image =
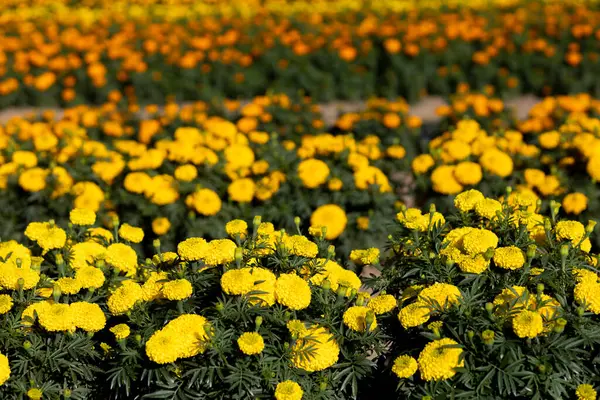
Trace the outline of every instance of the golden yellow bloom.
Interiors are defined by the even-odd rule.
[[[316,188],[322,184],[326,182],[330,172],[328,165],[324,162],[320,160],[311,158],[311,159],[304,160],[299,164],[298,169],[298,175],[301,180],[306,187],[311,188]]]
[[[525,263],[525,256],[522,250],[515,246],[510,246],[506,247],[501,247],[496,249],[493,258],[494,262],[497,266],[501,268],[513,270],[517,269],[522,268]]]
[[[130,225],[126,223],[121,225],[118,231],[119,237],[130,242],[135,243],[139,243],[143,240],[144,236],[144,232],[141,228]]]
[[[345,325],[352,330],[359,332],[372,331],[377,327],[377,320],[373,311],[369,307],[361,306],[352,306],[345,311],[343,315],[343,320]],[[367,327],[367,322],[369,318],[369,313],[371,313],[372,322]]]
[[[423,324],[427,322],[430,318],[431,309],[423,302],[417,301],[406,306],[401,309],[398,315],[398,318],[402,326],[406,329],[418,326]]]
[[[216,215],[220,211],[222,206],[222,202],[217,193],[210,189],[204,188],[198,190],[187,197],[185,201],[187,206],[196,210],[196,212],[205,216],[209,216]]]
[[[230,221],[226,224],[225,229],[228,235],[232,237],[239,236],[243,240],[247,235],[247,231],[248,225],[244,220],[237,219]]]
[[[401,355],[395,359],[393,364],[392,371],[397,377],[402,378],[408,378],[414,375],[418,368],[417,360],[412,357],[408,355]]]
[[[189,182],[193,180],[197,177],[197,167],[191,164],[186,164],[176,168],[174,174],[175,178],[179,181],[185,182]]]
[[[262,352],[264,348],[264,341],[261,335],[256,332],[244,332],[237,340],[238,346],[243,353],[247,355],[253,355],[258,354]]]
[[[462,348],[458,347],[458,342],[448,338],[438,339],[427,344],[420,354],[418,360],[419,370],[421,374],[421,378],[426,381],[438,381],[450,379],[456,374],[455,368],[464,366],[464,360],[460,360],[463,352]]]
[[[208,248],[208,243],[203,238],[193,237],[194,238],[189,238],[184,241],[179,243],[177,247],[177,252],[182,259],[189,261],[197,261],[203,259],[205,255]]]
[[[190,297],[192,294],[192,286],[190,282],[186,279],[179,279],[167,282],[162,285],[161,293],[166,299],[171,300],[183,300]]]
[[[321,229],[322,227],[326,227],[325,239],[330,240],[338,238],[345,230],[347,223],[347,219],[346,214],[342,208],[335,204],[326,204],[318,208],[312,213],[310,221],[311,221],[311,227],[315,229]]]
[[[70,221],[75,225],[94,225],[96,218],[96,214],[93,210],[76,208],[70,212]]]
[[[597,396],[597,393],[593,386],[589,384],[582,384],[577,387],[576,392],[577,400],[596,400]]]
[[[133,276],[136,272],[138,264],[137,254],[134,249],[127,245],[122,243],[115,243],[108,246],[105,259],[106,263],[119,271],[123,272],[128,276]]]
[[[2,385],[9,379],[11,372],[8,359],[5,355],[0,353],[0,385]]]
[[[516,335],[521,338],[534,338],[540,334],[543,330],[543,321],[542,317],[539,313],[535,311],[523,310],[513,317],[512,323],[513,329]]]
[[[454,204],[457,209],[463,212],[467,212],[473,210],[480,201],[484,200],[484,196],[480,191],[473,189],[462,192],[457,195],[454,200]]]
[[[303,391],[299,384],[290,380],[279,382],[276,388],[274,396],[275,396],[275,400],[302,400],[303,395]]]
[[[155,218],[152,223],[152,229],[155,234],[159,236],[166,234],[169,230],[171,226],[171,224],[168,218],[164,217],[158,217],[160,218]]]
[[[588,198],[584,194],[575,192],[576,193],[571,193],[567,195],[563,198],[562,204],[563,208],[567,213],[576,215],[580,214],[587,209],[588,203]]]
[[[293,273],[288,274],[281,274],[277,279],[275,283],[275,297],[277,302],[294,310],[301,310],[306,308],[310,305],[311,297],[311,291],[307,282],[303,279]]]
[[[294,354],[292,360],[294,366],[307,372],[321,371],[330,367],[338,361],[340,349],[332,334],[325,328],[317,326],[313,326],[301,332],[293,348]],[[311,357],[304,357],[307,348],[312,348]],[[310,339],[304,339],[310,336]]]
[[[115,335],[116,340],[123,340],[130,336],[130,329],[128,325],[126,324],[119,324],[114,326],[109,329],[111,333]]]
[[[435,165],[435,162],[432,156],[428,154],[423,154],[418,156],[412,161],[411,166],[414,173],[418,175],[423,174],[429,170],[429,169]]]

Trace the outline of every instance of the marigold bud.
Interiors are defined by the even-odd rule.
[[[494,331],[488,330],[484,330],[481,335],[484,343],[487,345],[491,345],[494,343],[495,333]]]

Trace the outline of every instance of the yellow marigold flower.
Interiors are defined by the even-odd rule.
[[[255,161],[255,156],[253,150],[249,146],[242,144],[235,144],[226,148],[224,152],[225,158],[228,164],[230,164],[233,168],[237,169],[246,167],[250,167]]]
[[[429,169],[435,165],[435,162],[432,156],[428,154],[421,154],[414,158],[411,164],[411,167],[414,173],[418,175],[423,174],[429,170]]]
[[[8,359],[5,355],[0,353],[0,385],[2,385],[9,379],[11,372]]]
[[[48,170],[36,167],[23,171],[18,178],[18,182],[22,189],[29,192],[38,192],[46,188],[46,180],[49,174]]]
[[[488,230],[484,229],[475,229],[464,236],[462,240],[463,248],[466,253],[470,255],[473,255],[485,253],[490,247],[495,249],[498,245],[498,237],[492,232]]]
[[[261,335],[256,332],[244,332],[237,340],[238,346],[243,353],[247,355],[253,355],[258,354],[262,352],[264,348],[264,341]]]
[[[81,287],[85,289],[95,289],[99,288],[103,286],[105,281],[105,276],[101,269],[91,266],[86,266],[77,270],[75,274],[75,278]]]
[[[581,222],[575,221],[559,221],[555,227],[555,231],[557,240],[569,240],[574,244],[578,244],[582,240],[585,235],[585,228]]]
[[[459,183],[463,185],[477,185],[481,180],[483,176],[481,166],[475,162],[464,161],[459,163],[454,170],[454,176]]]
[[[293,336],[299,336],[306,332],[307,328],[305,324],[301,321],[296,319],[295,320],[291,320],[286,323],[286,326],[292,335]]]
[[[341,190],[343,186],[343,182],[341,179],[337,178],[333,178],[329,180],[328,185],[329,190],[333,191],[337,191]]]
[[[453,260],[458,263],[460,270],[466,273],[480,274],[487,270],[489,266],[489,262],[480,254],[475,255],[462,255],[458,257],[458,260]]]
[[[284,237],[282,243],[287,250],[288,250],[290,254],[295,255],[302,257],[309,258],[314,258],[318,253],[318,246],[314,243],[304,236],[300,235],[295,235]]]
[[[406,153],[406,151],[404,147],[400,145],[391,145],[386,151],[386,153],[388,157],[396,159],[401,159],[405,157]]]
[[[74,302],[70,306],[73,317],[74,325],[78,328],[80,328],[87,332],[97,332],[103,329],[106,324],[106,317],[98,304],[85,302]]]
[[[573,275],[574,275],[576,280],[578,283],[585,282],[589,282],[594,283],[598,282],[598,274],[593,271],[585,269],[577,268],[572,270]]]
[[[290,380],[289,380],[278,383],[274,395],[276,400],[301,400],[303,396],[303,391],[299,384]]]
[[[495,265],[501,268],[513,270],[517,269],[522,268],[525,263],[525,256],[522,250],[515,246],[509,246],[507,247],[501,247],[496,249],[493,258]]]
[[[0,297],[0,315],[5,314],[10,311],[13,305],[12,297],[10,295],[6,294],[1,294]]]
[[[358,229],[365,231],[369,229],[370,224],[370,220],[369,217],[363,216],[359,216],[361,217],[357,217],[356,222]]]
[[[349,257],[351,261],[358,265],[368,265],[375,264],[379,262],[380,250],[377,248],[371,248],[364,250],[352,250]]]
[[[428,302],[435,301],[443,308],[451,306],[458,303],[461,297],[460,290],[454,285],[443,283],[433,283],[435,284],[421,290],[418,297],[420,301]]]
[[[418,359],[419,370],[421,374],[421,378],[426,381],[438,381],[450,379],[456,374],[456,368],[464,366],[464,360],[460,360],[463,350],[459,348],[457,342],[448,338],[444,338],[428,343],[421,352]]]
[[[228,235],[232,237],[239,236],[243,240],[247,235],[247,231],[248,225],[244,220],[237,219],[230,221],[226,224],[225,229]]]
[[[169,300],[183,300],[189,298],[192,294],[192,286],[190,282],[186,279],[180,279],[167,282],[162,285],[161,294]]]
[[[122,282],[120,286],[109,296],[107,303],[110,312],[114,315],[118,315],[123,314],[132,309],[138,301],[142,301],[144,293],[141,286],[132,280],[127,280]]]
[[[21,166],[30,168],[36,166],[38,161],[35,153],[30,151],[18,150],[12,154],[12,161],[16,164]]]
[[[56,285],[60,286],[61,293],[70,295],[78,293],[81,289],[81,283],[77,279],[69,277],[63,277],[56,280]]]
[[[476,213],[483,218],[490,220],[497,219],[497,213],[502,211],[502,205],[499,201],[490,198],[486,198],[481,200],[476,203],[474,209]]]
[[[254,197],[256,190],[256,185],[252,179],[248,178],[243,178],[241,179],[235,179],[228,187],[227,191],[230,199],[237,202],[244,203],[250,203]]]
[[[370,299],[367,305],[367,307],[374,311],[376,315],[384,314],[389,312],[396,308],[397,302],[393,295],[385,294],[381,294]]]
[[[417,360],[412,357],[408,355],[401,355],[395,359],[393,364],[392,371],[397,377],[401,378],[408,378],[414,375],[418,368]]]
[[[513,161],[509,155],[495,148],[493,148],[484,151],[480,157],[479,161],[483,168],[490,173],[504,178],[510,175],[513,171],[514,166]]]
[[[377,321],[373,311],[369,307],[361,306],[352,306],[345,311],[343,315],[343,320],[345,325],[351,329],[358,332],[364,332],[368,329],[370,331],[374,330],[377,326]],[[367,325],[368,313],[371,313],[372,317],[372,322],[368,328]]]
[[[76,271],[82,268],[94,265],[95,261],[100,259],[104,259],[107,249],[99,243],[90,240],[85,242],[77,243],[71,247],[70,252],[71,257],[68,260],[71,267]]]
[[[189,238],[178,244],[177,248],[177,252],[181,258],[187,261],[195,261],[203,259],[208,249],[208,244],[205,239],[196,237],[192,237],[194,238]]]
[[[311,283],[322,286],[325,281],[329,282],[330,286],[333,291],[338,291],[340,285],[347,288],[346,296],[354,289],[358,291],[362,285],[360,278],[353,272],[342,267],[334,261],[332,260],[327,261],[323,259],[317,259],[316,263],[325,263],[320,269],[318,273],[311,278]]]
[[[458,180],[454,177],[455,166],[446,165],[442,165],[434,169],[431,175],[431,180],[434,191],[441,194],[449,195],[456,194],[462,191],[463,187]]]
[[[407,228],[412,230],[416,230],[423,231],[426,229],[425,220],[423,215],[420,209],[414,208],[410,208],[406,210],[397,213],[396,217],[399,222]]]
[[[137,254],[134,249],[127,245],[122,243],[115,243],[110,245],[107,249],[105,260],[107,264],[120,271],[125,273],[127,276],[131,276],[135,275],[138,265]]]
[[[384,193],[391,192],[392,189],[389,183],[389,180],[385,173],[378,168],[373,166],[366,166],[355,171],[354,176],[354,181],[356,188],[362,190],[366,190],[375,185],[379,186],[379,192]]]
[[[26,394],[29,400],[41,400],[43,396],[43,393],[41,389],[37,388],[30,388],[27,392]]]
[[[235,252],[237,245],[232,241],[228,239],[216,239],[210,241],[204,253],[203,261],[208,265],[213,266],[225,264],[233,261],[235,257]]]
[[[27,227],[25,231],[25,236],[34,241],[43,249],[47,251],[48,250],[56,249],[64,247],[66,240],[66,234],[64,230],[56,225],[52,222],[32,222]]]
[[[159,236],[166,234],[169,230],[171,226],[171,224],[168,218],[164,217],[158,217],[160,218],[155,218],[152,223],[152,229],[155,234]]]
[[[342,208],[335,204],[327,204],[317,208],[312,214],[310,220],[312,228],[319,229],[322,227],[327,227],[325,239],[330,240],[338,238],[345,230],[348,220],[345,212]]]
[[[112,234],[109,230],[102,228],[89,228],[87,231],[88,235],[92,238],[100,238],[107,242],[111,242],[114,239]]]
[[[588,203],[588,198],[584,194],[575,192],[577,193],[571,193],[565,196],[562,202],[563,209],[570,214],[578,215],[587,209]]]
[[[171,330],[167,330],[163,328],[163,329],[155,332],[146,343],[145,349],[147,355],[150,360],[158,364],[167,364],[176,361],[181,355],[183,351],[183,343],[176,333]]]
[[[63,331],[69,331],[74,329],[74,314],[68,304],[63,304],[55,303],[47,307],[41,308],[37,310],[40,324],[43,328],[50,332]]]
[[[240,269],[233,269],[226,272],[222,275],[220,282],[224,292],[231,295],[243,295],[249,292],[253,289],[255,280],[251,273],[251,268],[242,268]]]
[[[539,312],[535,311],[523,310],[513,317],[512,323],[513,329],[516,335],[521,338],[534,338],[540,334],[543,330],[543,319]]]
[[[454,204],[457,209],[463,212],[467,212],[473,210],[480,201],[484,200],[484,196],[479,190],[471,189],[458,194],[454,200]]]
[[[292,273],[288,274],[281,274],[277,279],[275,285],[275,297],[277,302],[294,310],[301,310],[306,308],[310,305],[311,297],[311,290],[307,282],[303,279]]]
[[[109,329],[109,331],[115,335],[115,339],[118,340],[123,340],[129,337],[131,331],[128,325],[123,323],[114,326]]]
[[[418,326],[423,324],[427,322],[430,318],[431,309],[423,302],[417,301],[406,306],[401,309],[398,315],[398,318],[402,326],[406,329]]]
[[[221,210],[222,206],[222,202],[220,198],[217,193],[210,189],[206,188],[202,188],[191,194],[187,197],[185,201],[187,206],[196,210],[196,212],[205,216],[212,216],[217,214]]]
[[[338,361],[340,349],[332,334],[326,328],[317,326],[314,326],[307,329],[300,335],[293,348],[293,355],[292,362],[294,366],[307,372],[321,371],[330,367]],[[311,348],[311,356],[306,358],[306,351]]]
[[[589,384],[581,384],[577,387],[576,392],[577,400],[596,400],[597,396],[597,393],[593,386]]]
[[[561,137],[559,132],[555,131],[552,131],[543,133],[538,136],[539,143],[542,148],[549,149],[553,149],[559,146]]]
[[[93,225],[96,220],[96,213],[92,210],[80,208],[76,208],[70,211],[70,221],[75,225],[79,225],[83,226],[88,225]]]
[[[43,301],[36,303],[34,303],[26,307],[22,314],[21,319],[21,323],[26,326],[31,326],[35,320],[35,316],[37,313],[38,317],[43,310],[49,308],[51,304],[49,301]]]
[[[304,185],[308,188],[316,188],[322,184],[325,183],[330,173],[330,169],[326,163],[317,159],[311,158],[302,161],[298,166],[298,175]]]
[[[537,211],[539,198],[535,192],[528,188],[524,187],[520,187],[519,189],[512,192],[507,198],[508,204],[517,210],[523,208],[527,211],[531,213],[535,213]]]
[[[174,174],[175,178],[180,181],[185,182],[189,182],[193,180],[197,177],[197,169],[195,165],[189,164],[185,164],[187,165],[182,165],[176,168]]]
[[[575,286],[574,293],[575,300],[580,304],[585,306],[587,311],[591,311],[595,314],[600,314],[600,284],[599,282],[586,279],[583,280]]]
[[[529,168],[524,170],[524,176],[525,180],[529,186],[536,187],[542,186],[546,178],[546,176],[544,172],[538,169],[533,169]]]
[[[118,231],[119,237],[130,242],[135,243],[139,243],[143,240],[144,236],[144,232],[141,228],[130,225],[126,223],[121,225]]]

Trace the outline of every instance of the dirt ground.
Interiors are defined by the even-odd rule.
[[[410,114],[420,117],[426,123],[434,122],[438,120],[435,110],[440,106],[447,103],[441,97],[431,96],[423,99],[417,103],[412,105],[410,109]],[[321,106],[325,124],[330,127],[336,120],[338,115],[345,112],[354,112],[359,111],[365,108],[365,102],[342,102],[323,103]],[[541,100],[533,96],[523,96],[506,102],[507,107],[514,109],[518,118],[525,118],[533,105]],[[11,108],[0,110],[0,124],[4,124],[12,118],[26,116],[32,114],[37,114],[48,109],[28,107]],[[59,115],[62,113],[62,109],[51,109]]]

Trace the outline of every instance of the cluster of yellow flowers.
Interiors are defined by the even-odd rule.
[[[29,223],[25,234],[34,245],[27,247],[14,241],[0,243],[2,289],[9,293],[0,295],[0,314],[15,313],[28,334],[51,338],[62,333],[74,334],[79,328],[95,341],[110,331],[115,342],[124,348],[130,339],[141,344],[148,360],[159,365],[173,364],[180,360],[203,355],[223,333],[223,320],[215,319],[214,310],[226,311],[228,306],[222,301],[238,301],[256,312],[262,313],[273,307],[287,309],[286,338],[273,336],[272,321],[257,316],[255,330],[242,331],[235,339],[241,355],[254,356],[279,349],[283,341],[291,340],[289,359],[292,368],[308,372],[327,370],[338,362],[344,345],[337,327],[326,323],[309,309],[326,300],[340,312],[339,320],[352,332],[378,334],[376,315],[388,314],[398,305],[394,296],[383,294],[372,296],[362,290],[362,281],[356,273],[341,266],[333,257],[335,249],[330,245],[325,259],[321,257],[319,247],[326,243],[320,233],[315,242],[304,236],[275,229],[272,224],[255,217],[252,233],[244,220],[230,220],[225,228],[230,238],[208,240],[192,236],[177,244],[176,252],[161,251],[159,242],[153,243],[157,253],[150,259],[141,262],[137,250],[145,235],[141,228],[111,220],[112,231],[95,225],[98,218],[90,209],[76,208],[70,211],[70,224],[66,230],[53,221]],[[277,399],[302,399],[304,384],[289,380],[280,382],[273,390]],[[216,276],[208,303],[194,312],[187,308],[207,294],[198,291],[197,280]],[[378,264],[379,249],[355,249],[356,265]],[[140,310],[160,310],[166,308],[172,310],[165,316],[165,325],[157,326],[146,318],[138,319]],[[11,359],[20,350],[8,348],[6,356],[0,354],[0,384],[9,380]],[[107,342],[95,342],[109,360],[116,356]],[[286,270],[273,267],[274,260],[299,266]],[[25,299],[17,294],[29,290],[36,295]],[[347,299],[340,304],[339,297]],[[352,335],[347,340],[357,340]]]

